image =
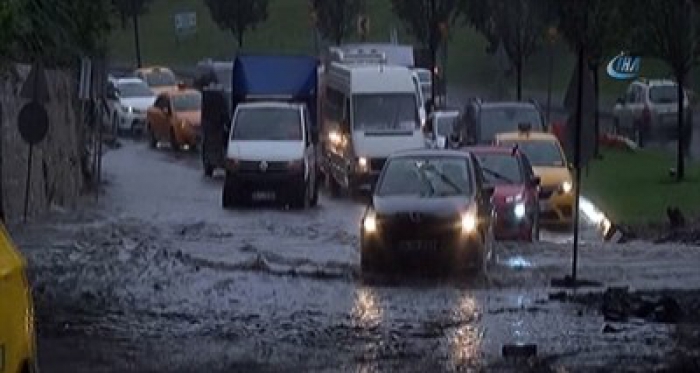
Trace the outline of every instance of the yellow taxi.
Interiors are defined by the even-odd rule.
[[[155,148],[160,141],[168,141],[174,151],[184,148],[196,148],[200,141],[202,132],[201,125],[201,112],[202,96],[199,91],[180,85],[176,88],[159,94],[156,99],[153,106],[148,109],[146,115],[146,125],[151,147]]]
[[[4,226],[0,222],[0,373],[27,373],[36,371],[35,366],[35,339],[33,306],[30,289],[25,270],[26,264],[24,260],[13,244]]]
[[[520,131],[503,133],[496,135],[496,144],[503,146],[517,146],[527,157],[532,166],[534,173],[541,179],[539,196],[540,214],[540,224],[548,226],[570,227],[573,222],[573,213],[575,198],[573,180],[570,167],[560,142],[553,133],[533,132],[526,127],[520,129]]]
[[[152,66],[137,69],[135,72],[136,76],[144,81],[155,94],[158,94],[175,89],[178,85],[178,81],[176,76],[172,70],[166,67],[160,66]]]

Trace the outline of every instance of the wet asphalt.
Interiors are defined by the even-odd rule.
[[[647,371],[668,363],[673,329],[670,325],[638,323],[618,334],[604,335],[599,311],[586,305],[549,300],[550,280],[570,272],[570,248],[566,233],[545,233],[544,241],[536,244],[512,243],[497,245],[498,261],[486,275],[463,280],[437,279],[403,274],[382,278],[364,278],[359,270],[358,228],[363,202],[322,196],[319,207],[305,212],[270,206],[230,211],[221,209],[221,175],[209,180],[203,176],[196,153],[149,149],[144,142],[124,140],[120,148],[108,151],[104,158],[105,185],[98,202],[89,196],[78,211],[59,211],[25,226],[13,227],[14,237],[28,258],[37,311],[39,362],[43,372],[196,372],[477,371],[552,371],[561,366],[573,371]],[[655,249],[643,245],[605,246],[591,229],[584,231],[580,274],[607,285],[636,283],[649,288],[688,286],[688,276],[696,276],[700,253],[680,247]],[[502,358],[503,344],[537,344],[537,358],[524,362]],[[639,263],[627,272],[624,267],[635,259]],[[602,286],[578,291],[601,291]]]

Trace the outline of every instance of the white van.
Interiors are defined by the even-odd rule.
[[[316,142],[309,111],[304,103],[262,102],[241,103],[237,107],[233,116],[230,132],[226,158],[226,175],[222,198],[223,208],[233,207],[243,201],[272,201],[285,202],[295,207],[304,208],[315,206],[318,201]]]
[[[384,64],[373,59],[369,56],[352,56],[352,58],[343,58],[327,66],[325,73],[322,96],[322,124],[320,140],[323,148],[323,156],[322,167],[332,192],[338,192],[341,187],[353,192],[373,186],[387,158],[396,151],[425,148],[425,142],[422,130],[423,105],[416,74],[407,67]]]

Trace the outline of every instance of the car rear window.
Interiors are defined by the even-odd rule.
[[[522,141],[518,142],[514,141],[503,141],[498,145],[509,146],[513,146],[517,144],[519,148],[529,159],[533,167],[561,167],[565,166],[565,160],[561,150],[557,143],[553,141],[540,140],[538,141]]]
[[[543,130],[542,125],[542,119],[539,111],[533,107],[495,107],[493,108],[487,108],[483,109],[480,115],[479,128],[479,138],[481,142],[492,142],[497,134],[507,132],[518,131],[518,128],[521,123],[526,123],[530,124],[533,130]]]

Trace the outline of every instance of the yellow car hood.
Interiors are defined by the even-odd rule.
[[[560,186],[563,182],[567,181],[571,183],[572,179],[571,174],[568,168],[564,167],[533,167],[533,170],[536,175],[540,177],[541,181],[540,185],[545,188],[556,187]]]
[[[8,233],[0,223],[0,278],[16,271],[23,269],[25,266],[25,262],[16,249],[10,238]]]

